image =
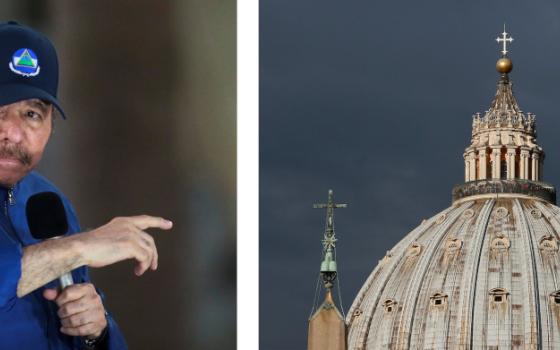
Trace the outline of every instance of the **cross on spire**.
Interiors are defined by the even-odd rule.
[[[505,22],[504,24],[504,30],[501,37],[496,38],[496,40],[498,43],[498,44],[502,43],[503,47],[501,52],[504,57],[506,56],[508,52],[507,49],[507,45],[508,41],[510,44],[513,40],[513,39],[510,35],[509,39],[507,36],[508,34],[506,31],[505,26]]]
[[[333,197],[333,191],[329,188],[328,195],[328,199],[327,203],[315,204],[314,203],[313,208],[323,209],[326,208],[327,210],[326,225],[325,238],[329,237],[334,235],[334,208],[346,208],[348,204],[335,204]]]
[[[334,228],[334,208],[346,208],[348,204],[338,204],[334,203],[333,194],[333,190],[328,190],[328,199],[327,203],[315,204],[313,206],[314,208],[327,209],[326,224],[323,242],[323,260],[321,263],[321,274],[323,278],[323,282],[326,289],[330,290],[337,275],[337,267],[335,249],[335,244],[337,240],[335,237]]]

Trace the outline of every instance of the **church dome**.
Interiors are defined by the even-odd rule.
[[[465,200],[450,207],[425,221],[403,239],[381,260],[359,292],[348,314],[348,349],[421,349],[490,348],[495,349],[556,348],[560,346],[560,301],[558,240],[560,232],[560,208],[539,198],[520,195],[505,197],[495,195],[491,197]]]
[[[348,328],[347,349],[519,349],[560,348],[560,256],[558,251],[560,234],[560,208],[555,205],[556,196],[554,187],[542,182],[543,149],[536,144],[535,115],[522,113],[513,95],[508,75],[504,68],[498,83],[496,96],[489,109],[482,117],[478,112],[474,117],[471,143],[465,151],[465,183],[455,186],[451,206],[423,222],[408,234],[381,259],[357,295],[346,318]]]

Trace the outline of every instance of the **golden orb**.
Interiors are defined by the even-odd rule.
[[[512,61],[508,58],[501,58],[497,61],[496,66],[496,68],[499,73],[506,74],[512,71],[513,65]]]

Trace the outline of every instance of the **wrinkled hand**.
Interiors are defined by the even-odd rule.
[[[55,289],[44,289],[43,296],[47,299],[55,302],[59,307],[58,314],[62,326],[60,330],[63,333],[72,336],[79,336],[91,338],[98,338],[107,325],[104,308],[100,297],[91,283],[82,283],[69,286],[60,292]]]
[[[92,267],[103,267],[127,259],[134,259],[138,262],[135,267],[135,271],[136,275],[141,276],[149,267],[153,270],[157,269],[158,263],[158,254],[153,237],[143,231],[150,228],[156,228],[167,230],[172,228],[172,222],[162,218],[145,215],[130,217],[119,217],[115,218],[105,225],[91,231],[72,236],[82,244],[82,254],[86,264]]]

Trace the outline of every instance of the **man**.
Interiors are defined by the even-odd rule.
[[[105,225],[91,231],[81,233],[75,213],[67,199],[49,182],[33,170],[39,162],[52,131],[54,107],[65,118],[64,113],[57,99],[58,63],[54,47],[46,37],[28,27],[12,22],[0,23],[0,207],[0,345],[0,349],[126,349],[126,344],[115,322],[105,310],[100,296],[89,280],[87,267],[102,267],[127,259],[136,259],[135,273],[140,276],[148,269],[156,270],[158,263],[158,254],[153,238],[144,231],[149,228],[170,229],[173,223],[162,218],[146,216],[115,218]],[[56,192],[61,197],[68,220],[68,232],[64,237],[52,240],[38,241],[30,234],[25,211],[27,200],[35,194],[46,191]],[[56,279],[71,270],[75,284],[61,290]]]

